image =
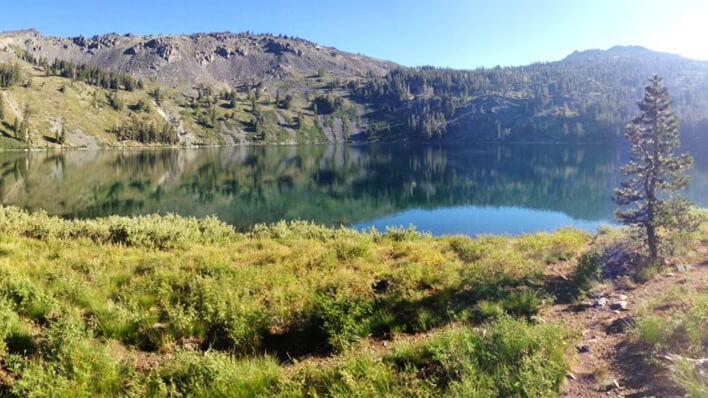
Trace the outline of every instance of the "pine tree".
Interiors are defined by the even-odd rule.
[[[22,127],[21,124],[20,119],[16,117],[13,126],[13,130],[15,134],[15,138],[18,140],[23,141],[21,134]]]
[[[4,118],[4,111],[3,106],[4,108],[3,99],[3,98],[0,94],[0,120],[3,120]]]
[[[65,129],[65,124],[62,120],[62,124],[61,127],[56,136],[56,141],[58,144],[63,145],[65,142],[65,136],[66,138]]]
[[[693,166],[693,158],[688,154],[675,155],[674,151],[680,145],[679,124],[677,118],[671,109],[671,103],[667,89],[663,86],[661,78],[656,75],[650,78],[650,83],[645,89],[644,98],[638,105],[642,114],[634,119],[627,127],[625,135],[631,145],[631,159],[622,171],[626,178],[615,191],[615,201],[619,206],[636,205],[632,208],[621,209],[617,211],[618,220],[623,224],[641,227],[653,262],[659,258],[659,240],[658,229],[663,228],[669,229],[688,228],[679,221],[686,218],[690,204],[675,194],[690,182],[685,171]]]
[[[286,109],[291,109],[293,101],[293,96],[289,94],[287,94],[283,102],[283,108]]]

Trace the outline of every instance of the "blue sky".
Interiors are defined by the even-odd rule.
[[[112,32],[144,34],[170,34],[212,31],[245,31],[279,33],[298,36],[344,50],[390,60],[409,66],[426,65],[472,68],[480,66],[515,65],[559,59],[575,50],[634,44],[699,59],[708,59],[708,22],[708,2],[697,0],[668,1],[648,0],[498,0],[494,1],[434,0],[353,0],[307,1],[266,0],[254,1],[112,0],[41,1],[33,0],[0,0],[0,31],[35,28],[46,35],[71,36]]]

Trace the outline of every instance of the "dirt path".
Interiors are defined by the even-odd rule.
[[[604,396],[633,397],[668,397],[681,396],[668,380],[667,375],[645,365],[640,353],[627,343],[627,332],[638,306],[674,286],[682,286],[691,287],[708,286],[708,246],[704,244],[700,249],[700,259],[688,270],[679,271],[675,266],[669,267],[665,272],[646,283],[637,285],[628,280],[621,280],[613,284],[609,284],[597,297],[580,305],[561,302],[544,310],[541,315],[542,319],[561,323],[577,329],[583,334],[577,348],[577,354],[573,360],[570,374],[561,396],[570,397],[593,397]],[[549,278],[562,284],[564,280],[569,280],[572,270],[568,266],[549,271]]]

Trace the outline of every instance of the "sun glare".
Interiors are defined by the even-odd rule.
[[[685,12],[683,18],[678,19],[673,26],[657,38],[651,47],[656,50],[679,54],[689,58],[704,60],[708,60],[708,47],[706,44],[706,38],[708,38],[708,24],[705,23],[708,16],[708,3]]]

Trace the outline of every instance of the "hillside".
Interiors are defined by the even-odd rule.
[[[468,70],[410,68],[325,47],[298,38],[250,33],[217,33],[174,36],[143,36],[110,34],[91,37],[60,38],[44,36],[34,30],[0,33],[0,65],[9,70],[16,64],[20,75],[10,84],[0,84],[1,115],[0,148],[55,147],[62,129],[65,133],[64,146],[83,147],[147,145],[225,145],[240,144],[369,141],[462,141],[619,142],[624,126],[632,117],[647,77],[655,72],[664,77],[682,122],[684,141],[707,144],[708,110],[708,62],[696,61],[639,47],[624,47],[576,52],[559,61],[515,67]],[[29,112],[25,133],[15,131],[25,118],[25,107]]]
[[[467,140],[597,142],[618,141],[622,136],[624,127],[636,114],[636,103],[641,97],[649,75],[658,74],[664,78],[682,123],[684,140],[694,142],[708,143],[705,131],[708,126],[708,62],[689,60],[673,54],[658,53],[639,47],[614,47],[606,51],[594,50],[574,53],[560,61],[517,67],[482,69],[468,71],[427,68],[395,70],[384,78],[371,80],[356,90],[361,98],[374,104],[380,111],[376,117],[389,121],[396,136],[422,139]]]

